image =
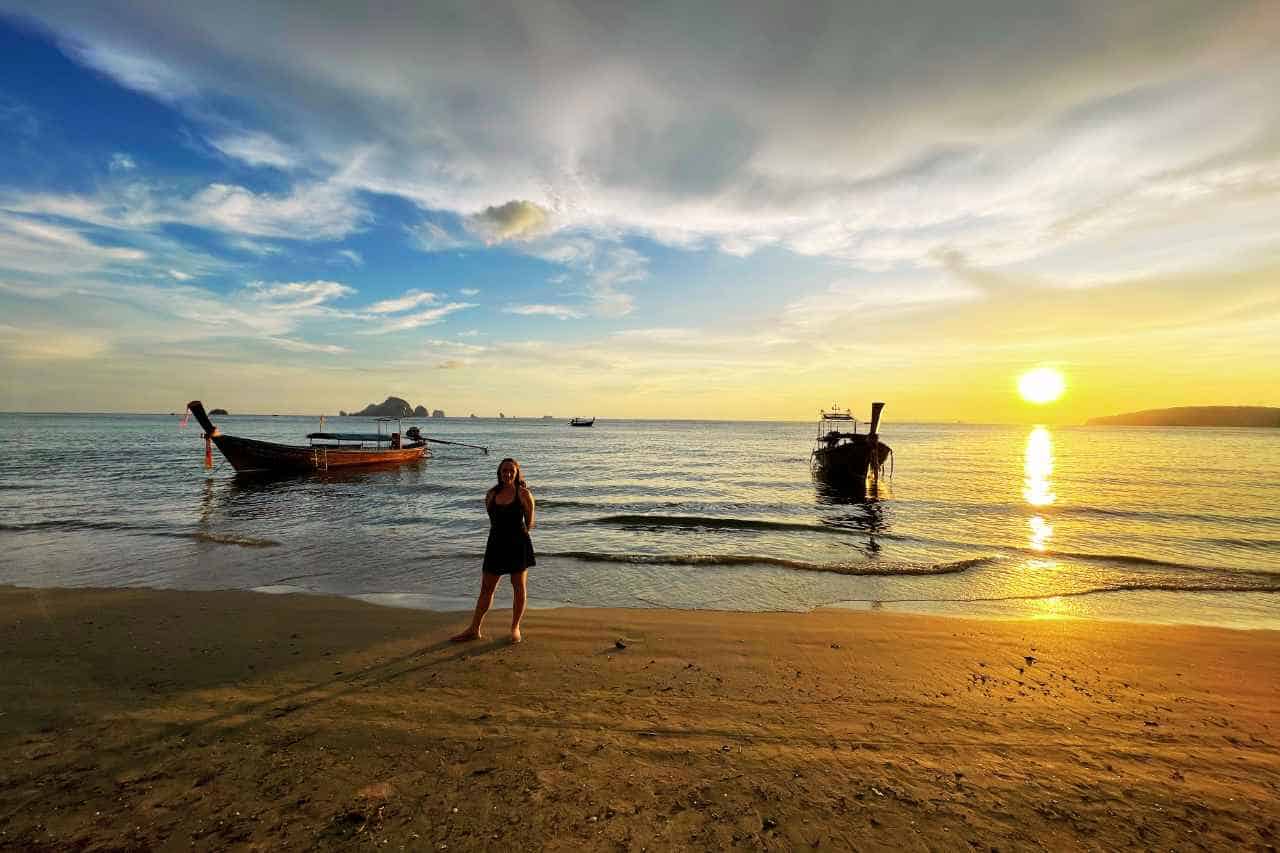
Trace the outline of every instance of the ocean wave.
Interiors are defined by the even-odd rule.
[[[1125,581],[1077,590],[1050,593],[987,597],[967,599],[955,599],[961,601],[1014,601],[1086,596],[1110,593],[1145,591],[1210,593],[1280,593],[1280,578],[1269,584],[1258,577],[1251,581],[1240,578],[1235,580],[1209,579],[1189,579],[1174,581],[1161,580],[1145,581]]]
[[[1200,572],[1215,570],[1205,566],[1137,555],[1123,554],[1103,554],[1083,552],[1053,551],[1040,551],[1030,548],[1019,548],[1018,552],[1030,555],[1090,562],[1133,566],[1163,568]]]
[[[1228,525],[1245,524],[1251,526],[1280,527],[1280,518],[1273,516],[1248,516],[1228,515],[1205,512],[1181,512],[1164,510],[1132,509],[1091,506],[1062,506],[1046,508],[1046,515],[1117,518],[1151,521],[1208,523]]]
[[[1236,548],[1248,550],[1271,551],[1280,551],[1280,539],[1256,539],[1237,537],[1227,538],[1206,538],[1198,541],[1206,545]]]
[[[934,564],[904,563],[884,564],[852,563],[826,563],[760,555],[716,554],[629,554],[577,551],[547,553],[547,557],[579,559],[586,561],[643,565],[720,566],[766,565],[802,571],[822,572],[853,576],[921,576],[955,574],[996,561],[996,557],[985,556]]]
[[[0,523],[0,531],[29,532],[44,530],[74,532],[86,531],[115,532],[136,535],[192,539],[198,541],[260,548],[280,546],[280,542],[270,539],[212,532],[176,529],[169,525],[148,525],[110,521],[97,521],[74,519],[52,519],[42,521],[16,524]]]
[[[617,514],[586,520],[582,523],[591,523],[638,527],[668,527],[690,529],[706,529],[789,530],[825,532],[863,532],[851,528],[807,522],[796,522],[704,516],[642,514]]]
[[[250,548],[264,548],[277,547],[281,545],[279,541],[263,538],[224,534],[202,531],[198,531],[190,533],[171,534],[179,538],[189,538],[197,541],[233,545]]]
[[[162,525],[142,525],[123,522],[74,519],[50,519],[40,521],[14,524],[10,523],[0,523],[0,531],[25,532],[47,530],[57,530],[80,531],[84,530],[152,533],[163,533],[172,529]]]

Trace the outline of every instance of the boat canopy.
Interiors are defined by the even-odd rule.
[[[313,440],[374,442],[379,441],[384,442],[389,441],[391,436],[385,433],[338,433],[316,432],[307,434],[306,438]]]

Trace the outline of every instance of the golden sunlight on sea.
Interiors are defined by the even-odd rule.
[[[1052,489],[1051,475],[1053,470],[1053,451],[1051,434],[1043,427],[1037,427],[1029,435],[1024,456],[1024,498],[1032,507],[1044,507],[1054,504],[1056,496]],[[1053,533],[1053,527],[1039,512],[1028,518],[1028,527],[1030,531],[1029,546],[1033,551],[1045,553]],[[1052,566],[1036,566],[1037,561],[1032,561],[1028,566],[1034,568],[1052,568]]]
[[[1053,471],[1053,450],[1051,433],[1044,427],[1036,426],[1029,435],[1025,452],[1023,498],[1030,504],[1037,507],[1052,505],[1057,497],[1052,490],[1051,475]]]

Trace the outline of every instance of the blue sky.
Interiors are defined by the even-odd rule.
[[[0,409],[171,411],[193,396],[238,411],[336,412],[393,394],[456,414],[807,418],[822,404],[886,399],[902,419],[1069,420],[1126,409],[1200,403],[1275,403],[1280,333],[1280,106],[1280,15],[1270,2],[1168,3],[1156,13],[1099,3],[857,4],[757,4],[389,3],[368,14],[346,4],[0,3]],[[1019,372],[1045,364],[1067,373],[1070,394],[1052,410],[1031,410],[1012,392]]]

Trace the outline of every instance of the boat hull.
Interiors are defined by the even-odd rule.
[[[395,449],[366,449],[314,446],[292,446],[220,434],[212,437],[212,441],[238,473],[309,472],[351,467],[400,464],[421,459],[429,454],[426,444]]]
[[[814,450],[812,456],[812,468],[815,475],[831,484],[857,488],[864,487],[868,477],[873,472],[877,474],[892,453],[889,446],[879,441],[871,442],[864,436],[857,436],[860,440]]]

